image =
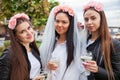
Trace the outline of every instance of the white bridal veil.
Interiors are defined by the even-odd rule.
[[[69,73],[74,74],[74,70],[75,72],[74,68],[77,68],[79,72],[80,73],[76,74],[76,78],[78,74],[80,75],[81,73],[81,80],[87,80],[85,75],[84,72],[85,70],[81,62],[80,58],[80,54],[82,54],[82,53],[85,48],[86,39],[87,35],[86,37],[86,32],[83,30],[80,31],[82,32],[78,32],[77,22],[78,22],[76,14],[74,14],[74,35],[73,33],[74,37],[73,35],[74,45],[75,45],[74,48],[75,48],[74,51],[74,60],[68,69],[66,73],[67,75],[67,73],[69,74],[71,74]],[[42,43],[39,49],[40,51],[40,55],[42,62],[44,68],[46,68],[46,65],[48,61],[50,58],[50,56],[52,52],[55,41],[55,35],[54,20],[54,8],[53,8],[50,13],[45,29],[43,36],[43,37]],[[73,77],[75,79],[70,78],[72,79],[69,78],[71,77],[70,75],[68,79],[67,77],[68,75],[63,76],[65,77],[65,80],[76,80],[77,78],[76,79]]]

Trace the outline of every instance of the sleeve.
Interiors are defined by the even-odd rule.
[[[114,48],[110,50],[115,50],[113,51],[115,52],[111,51],[113,52],[111,55],[111,62],[114,74],[115,78],[115,80],[120,80],[120,41],[116,40],[113,40],[113,42]]]
[[[10,61],[10,55],[8,54],[10,54],[8,49],[6,49],[6,51],[5,49],[0,57],[0,80],[9,80],[10,76],[9,78],[10,73],[10,69],[11,61],[10,63],[11,59]]]
[[[113,40],[113,49],[111,46],[111,63],[113,71],[115,78],[115,80],[120,80],[120,41],[116,40]],[[104,68],[99,67],[99,69],[98,73],[94,73],[95,75],[94,74],[95,77],[100,79],[101,80],[103,79],[106,80],[108,79],[107,72]]]
[[[100,67],[99,66],[99,71],[97,73],[93,73],[96,75],[94,75],[96,79],[101,80],[108,80],[108,76],[107,72],[104,68]]]

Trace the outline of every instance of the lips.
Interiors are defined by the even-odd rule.
[[[32,37],[33,36],[28,36],[27,39],[31,39]]]
[[[57,31],[60,32],[63,30],[61,28],[57,28]]]
[[[63,30],[59,29],[57,31],[59,32]]]
[[[92,30],[94,28],[91,26],[86,27],[89,29],[87,30]]]

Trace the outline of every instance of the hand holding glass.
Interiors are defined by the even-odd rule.
[[[52,70],[56,70],[59,66],[59,62],[60,62],[58,58],[56,57],[52,57],[48,63],[50,69]]]
[[[90,52],[85,53],[87,54],[82,54],[81,57],[80,57],[84,64],[88,61],[91,61],[92,59],[92,53]],[[89,75],[90,75],[90,72],[87,70],[86,69],[86,74]]]

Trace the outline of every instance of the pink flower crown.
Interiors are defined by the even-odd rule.
[[[70,16],[74,16],[74,12],[73,9],[68,6],[63,5],[65,6],[61,5],[58,5],[60,6],[56,6],[54,10],[54,15],[56,15],[59,11],[68,12],[68,13]]]
[[[99,11],[103,11],[103,7],[102,3],[94,1],[90,1],[88,4],[83,7],[83,11],[84,11],[88,9],[91,7],[93,7],[95,10],[99,12]]]
[[[19,13],[10,18],[8,25],[8,28],[14,30],[16,25],[16,21],[17,22],[16,20],[19,18],[24,18],[28,20],[29,20],[28,14],[27,16],[25,13]]]

